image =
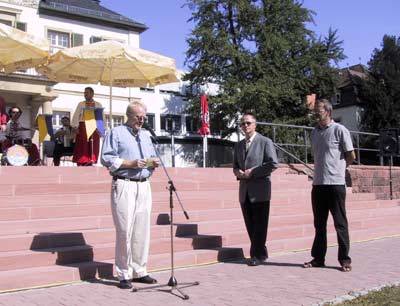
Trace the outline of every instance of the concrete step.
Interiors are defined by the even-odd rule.
[[[112,259],[114,255],[114,242],[92,245],[84,244],[80,245],[45,248],[41,248],[39,237],[36,241],[35,249],[18,251],[0,252],[0,271],[20,269],[37,266],[46,266],[54,264],[68,264],[96,260],[98,261]],[[225,223],[229,227],[229,231],[225,230],[224,233],[216,232],[214,227],[216,222],[207,222],[209,223],[179,225],[175,227],[175,235],[174,244],[175,252],[182,252],[200,249],[211,249],[239,244],[248,243],[248,239],[244,227],[242,220],[233,220]],[[268,234],[268,243],[277,246],[271,249],[277,251],[285,250],[282,246],[286,240],[300,240],[308,243],[314,237],[314,229],[312,224],[297,224],[299,225],[277,226],[270,226]],[[372,230],[377,230],[381,228],[387,228],[400,232],[400,226],[398,222],[400,215],[400,210],[396,214],[392,214],[388,216],[377,216],[370,218],[363,218],[359,220],[350,220],[349,225],[350,233],[361,231],[365,234]],[[169,237],[161,238],[154,238],[151,241],[150,251],[152,255],[168,253],[170,246],[170,242]],[[62,238],[63,234],[58,237],[41,237],[47,244],[50,240],[48,239],[54,239],[55,244],[59,243]],[[335,232],[331,220],[328,227],[328,234],[335,236]],[[72,236],[68,238],[72,241],[77,241],[79,238],[74,240]],[[239,229],[232,230],[238,225]],[[221,226],[221,221],[217,223]],[[81,240],[82,244],[86,241]]]
[[[105,169],[94,167],[59,168],[55,167],[0,167],[0,271],[0,290],[92,278],[101,275],[113,275],[113,265],[115,232],[110,212],[110,177]],[[176,267],[242,258],[248,255],[249,243],[238,201],[238,183],[234,178],[231,169],[194,169],[170,168],[169,172],[177,187],[179,196],[191,219],[186,220],[174,195],[174,255]],[[273,173],[273,197],[271,203],[271,216],[267,243],[270,253],[297,250],[311,247],[314,233],[310,200],[311,182],[303,175],[286,174],[291,171],[284,166]],[[348,188],[347,207],[352,241],[399,234],[399,202],[375,200],[375,194],[354,194]],[[156,171],[152,178],[153,204],[149,269],[164,269],[170,267],[169,193],[166,189],[167,178],[162,171]],[[328,235],[329,243],[336,244],[336,235],[330,218]]]
[[[6,209],[0,209],[0,236],[31,234],[37,234],[49,232],[51,233],[63,231],[82,231],[96,229],[113,228],[109,205],[88,205],[72,207],[41,207]],[[286,225],[298,223],[312,223],[312,212],[310,203],[297,204],[297,206],[289,205],[280,205],[273,203],[271,205],[271,224],[274,224],[275,220],[280,220],[279,225]],[[210,205],[197,205],[200,209],[187,210],[190,218],[189,223],[197,223],[205,221],[242,220],[241,211],[237,203],[230,203],[234,205],[233,207],[220,208],[210,204],[212,202],[206,202]],[[366,201],[348,202],[347,207],[349,218],[353,219],[353,215],[359,219],[391,213],[393,207],[393,214],[400,207],[397,200],[377,200],[375,201]],[[152,215],[152,224],[158,224],[162,225],[169,224],[170,219],[168,212],[160,212],[154,209]],[[174,221],[180,223],[188,223],[181,210],[176,210],[174,214]]]
[[[7,271],[0,271],[0,291],[22,289],[43,286],[62,284],[79,281],[79,280],[92,279],[97,277],[104,278],[110,278],[114,274],[112,262],[83,262],[78,264],[66,265],[56,265],[41,267],[36,267]]]
[[[115,273],[113,265],[113,260],[95,261],[83,262],[72,264],[55,265],[42,267],[32,267],[21,269],[6,271],[0,271],[0,291],[20,289],[36,286],[53,285],[88,279],[92,279],[96,277],[105,278],[111,278]],[[192,265],[241,259],[245,256],[248,257],[249,243],[242,243],[240,244],[233,244],[228,247],[219,247],[212,249],[201,249],[193,251],[174,252],[174,264],[175,268],[183,267]],[[312,244],[313,237],[302,237],[294,239],[285,239],[268,241],[267,243],[270,254],[275,253],[309,249]],[[380,238],[398,234],[398,229],[386,226],[373,231],[369,230],[360,230],[351,232],[351,239],[352,243],[367,240]],[[149,259],[149,270],[164,269],[170,269],[171,263],[171,258],[170,253],[164,253],[162,254],[150,254]],[[329,245],[336,245],[336,234],[331,232],[328,236],[328,241]],[[328,252],[337,252],[336,247],[328,249]]]
[[[12,289],[68,282],[76,281],[80,279],[90,279],[96,277],[110,277],[113,272],[112,260],[101,260],[103,261],[86,262],[74,263],[76,264],[55,265],[48,267],[43,267],[20,269],[9,271],[0,271],[0,290]],[[244,256],[248,256],[248,243],[233,244],[228,247],[220,247],[210,250],[206,249],[202,249],[194,251],[178,251],[174,254],[175,266],[176,267],[220,261],[225,261],[239,259]],[[312,237],[302,237],[293,239],[268,240],[269,253],[282,252],[304,249],[308,249],[312,243]],[[355,238],[363,240],[395,234],[397,231],[390,227],[383,227],[374,231],[372,238],[370,230],[356,231],[351,231],[352,241],[356,241]],[[166,269],[170,267],[170,253],[151,254],[149,260],[149,269]],[[336,244],[336,234],[331,232],[328,236],[328,240],[330,244]]]

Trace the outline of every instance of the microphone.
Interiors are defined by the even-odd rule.
[[[151,136],[153,137],[156,142],[157,140],[157,136],[154,131],[149,125],[147,122],[144,122],[142,126],[145,129],[150,132]]]

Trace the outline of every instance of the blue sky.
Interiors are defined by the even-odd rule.
[[[399,19],[400,5],[400,0],[304,0],[303,6],[315,12],[315,25],[309,25],[317,34],[325,35],[330,27],[337,29],[339,38],[344,41],[344,50],[348,58],[339,63],[340,67],[361,63],[367,64],[374,48],[380,48],[382,40],[384,34],[400,36],[400,23]],[[102,5],[117,12],[147,25],[150,28],[141,35],[141,47],[174,58],[178,68],[184,69],[185,52],[187,48],[186,39],[192,28],[192,24],[186,22],[190,17],[190,10],[186,7],[181,8],[185,0],[148,0],[144,1],[138,0],[101,0]]]

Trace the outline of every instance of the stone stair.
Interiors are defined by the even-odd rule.
[[[115,233],[110,212],[110,176],[103,167],[0,167],[0,291],[70,282],[97,277],[112,277],[114,270],[113,266]],[[186,219],[177,200],[174,195],[174,262],[176,267],[239,259],[248,255],[249,243],[237,200],[238,184],[229,168],[170,168],[169,172],[174,182],[183,205],[190,218]],[[270,253],[285,252],[310,248],[314,233],[310,200],[311,183],[305,175],[292,174],[287,167],[283,166],[273,174],[273,193],[267,245]],[[353,193],[348,189],[347,206],[352,242],[400,234],[400,208],[398,200],[377,200],[373,193]],[[166,188],[167,178],[160,168],[152,178],[153,202],[149,269],[170,269],[170,236],[169,193]],[[329,244],[336,244],[336,235],[330,222],[329,227]]]

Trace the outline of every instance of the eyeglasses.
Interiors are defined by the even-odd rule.
[[[241,121],[240,126],[245,126],[250,125],[254,122],[242,122]]]
[[[135,116],[135,118],[139,121],[147,121],[147,117],[145,116]]]
[[[324,109],[320,109],[322,110],[314,110],[313,113],[316,114],[321,114],[327,111]]]
[[[11,111],[11,114],[19,114],[21,112],[17,111]]]

